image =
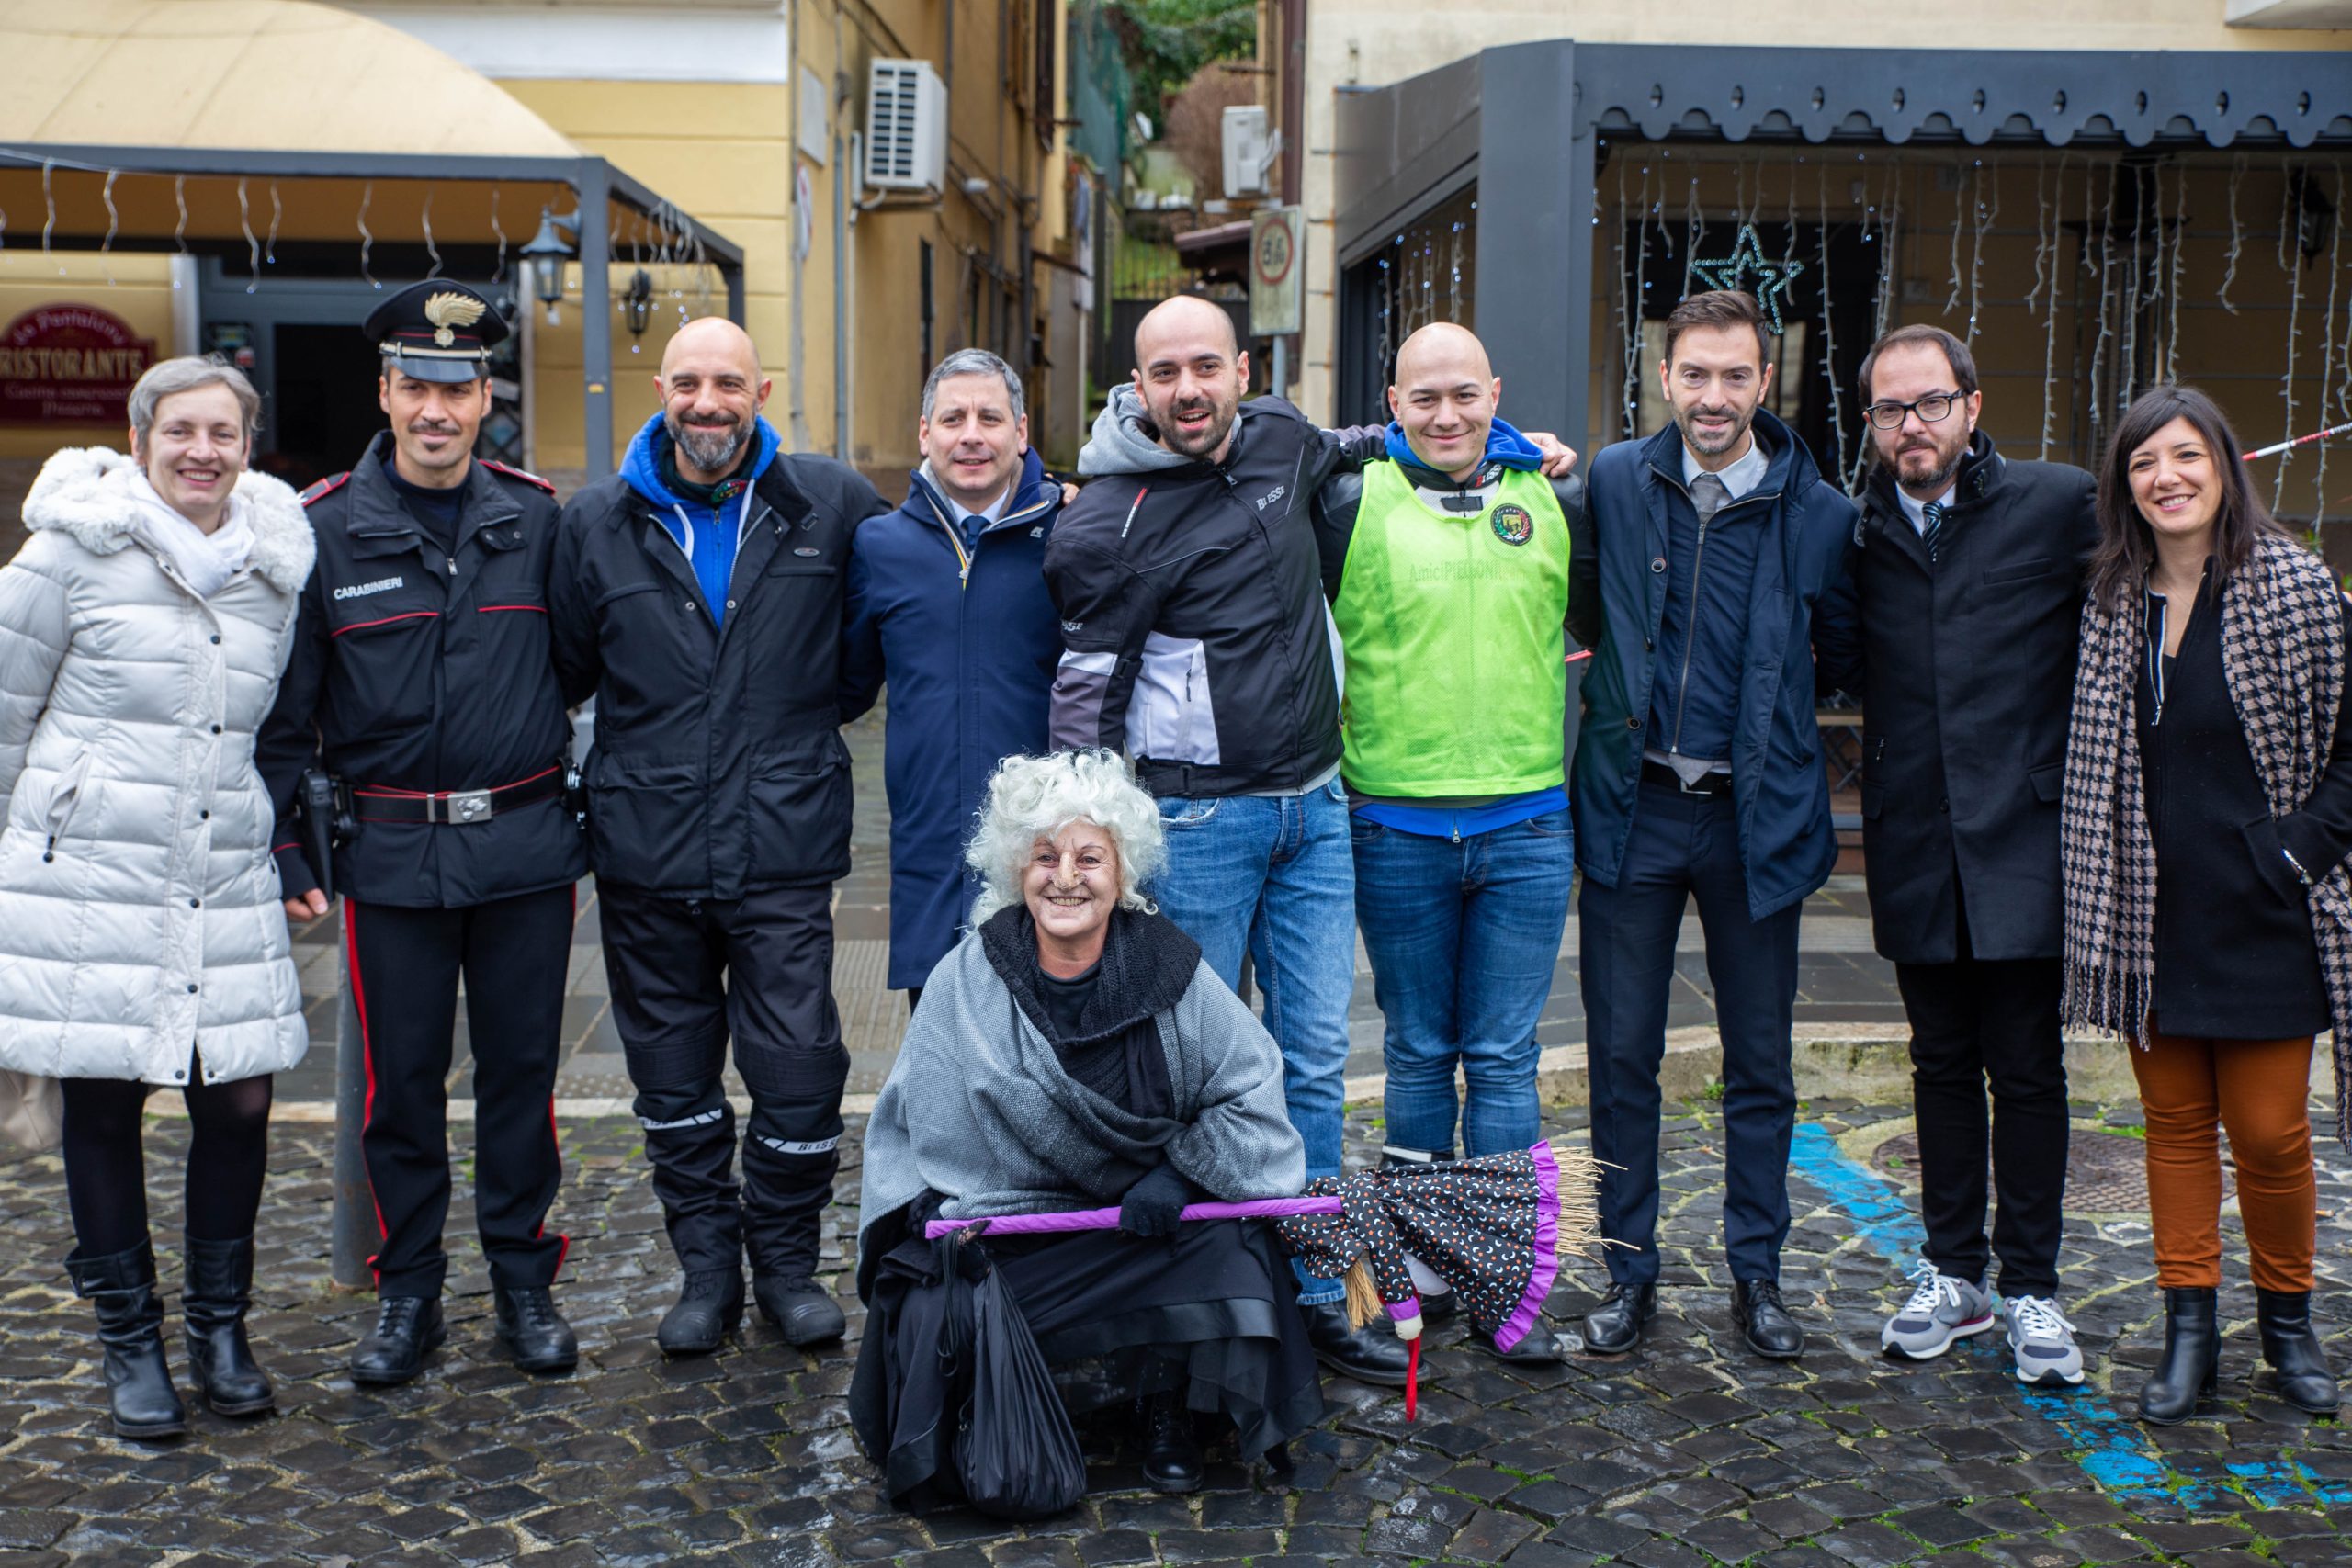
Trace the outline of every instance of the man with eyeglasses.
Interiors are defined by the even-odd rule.
[[[1968,346],[1939,327],[1914,324],[1886,333],[1863,359],[1860,379],[1877,462],[1861,498],[1847,615],[1826,617],[1817,653],[1832,682],[1862,694],[1866,755],[1861,813],[1876,950],[1894,964],[1909,1021],[1927,1246],[1909,1298],[1882,1331],[1889,1354],[1927,1359],[2004,1320],[2019,1381],[2055,1387],[2082,1382],[2083,1358],[2055,1299],[2069,1123],[2061,1032],[2060,800],[2086,566],[2097,536],[2092,476],[2073,467],[2004,457],[1979,426],[1982,395]],[[1989,1245],[1985,1236],[1988,1132],[1996,1207]],[[1989,1289],[1988,1265],[1998,1257],[2000,1307]]]

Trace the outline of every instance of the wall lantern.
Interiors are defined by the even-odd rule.
[[[558,218],[543,207],[541,223],[536,235],[520,248],[520,254],[533,264],[536,297],[546,308],[548,323],[554,326],[560,320],[558,308],[564,291],[564,266],[575,255],[579,220],[577,214]]]

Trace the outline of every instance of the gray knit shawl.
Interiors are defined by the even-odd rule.
[[[1017,1006],[973,931],[933,970],[872,1115],[865,1139],[860,1234],[929,1188],[945,1196],[941,1217],[966,1218],[1115,1205],[1136,1171],[1116,1150],[1134,1145],[1139,1120],[1070,1079],[1049,1043]],[[1162,1145],[1169,1164],[1217,1199],[1296,1195],[1306,1181],[1303,1145],[1286,1118],[1280,1051],[1250,1010],[1203,963],[1175,1006],[1154,1016],[1166,1054],[1178,1125]]]
[[[2067,1023],[2142,1038],[2153,999],[2156,862],[2145,808],[2135,716],[2138,675],[2147,639],[2141,596],[2135,594],[2110,613],[2094,596],[2085,606],[2062,807],[2062,871],[2065,901],[2064,1012]],[[2315,786],[2329,759],[2346,673],[2344,619],[2334,575],[2315,555],[2286,538],[2265,535],[2249,560],[2227,579],[2222,589],[2221,637],[2226,683],[2275,818],[2296,810]],[[2352,1052],[2352,871],[2339,863],[2311,890],[2309,901],[2334,1023],[2339,1137],[2352,1143],[2352,1107],[2345,1092]]]

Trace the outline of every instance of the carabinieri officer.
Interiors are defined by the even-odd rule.
[[[559,513],[552,487],[537,477],[471,455],[490,400],[489,353],[510,329],[477,290],[433,278],[388,298],[364,323],[382,353],[379,399],[390,422],[352,468],[304,491],[319,559],[302,598],[293,651],[257,752],[281,822],[275,841],[288,913],[298,920],[326,913],[330,904],[293,807],[309,769],[331,775],[348,834],[331,852],[368,1079],[363,1144],[380,1226],[378,1319],[351,1359],[354,1382],[379,1386],[409,1381],[446,1335],[439,1298],[447,1265],[441,1240],[450,1196],[446,1094],[460,976],[466,983],[476,1107],[478,1227],[493,1285],[498,1339],[525,1371],[568,1371],[576,1362],[575,1338],[549,1296],[568,1240],[545,1227],[561,1175],[551,1105],[582,836],[563,798],[569,726],[551,657],[545,588]]]

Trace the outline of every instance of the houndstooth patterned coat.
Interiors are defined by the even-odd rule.
[[[2157,863],[2143,798],[2135,710],[2137,672],[2146,636],[2134,594],[2110,611],[2094,595],[2085,606],[2062,807],[2062,872],[2065,905],[2065,1021],[2137,1039],[2143,1033],[2153,997]],[[2288,538],[2267,535],[2222,589],[2221,638],[2227,686],[2275,818],[2295,811],[2317,785],[2329,756],[2346,676],[2344,617],[2334,576],[2319,558]],[[2333,1020],[2338,1138],[2352,1145],[2352,1105],[2346,1093],[2352,1063],[2352,869],[2338,863],[2311,889],[2310,907]]]

